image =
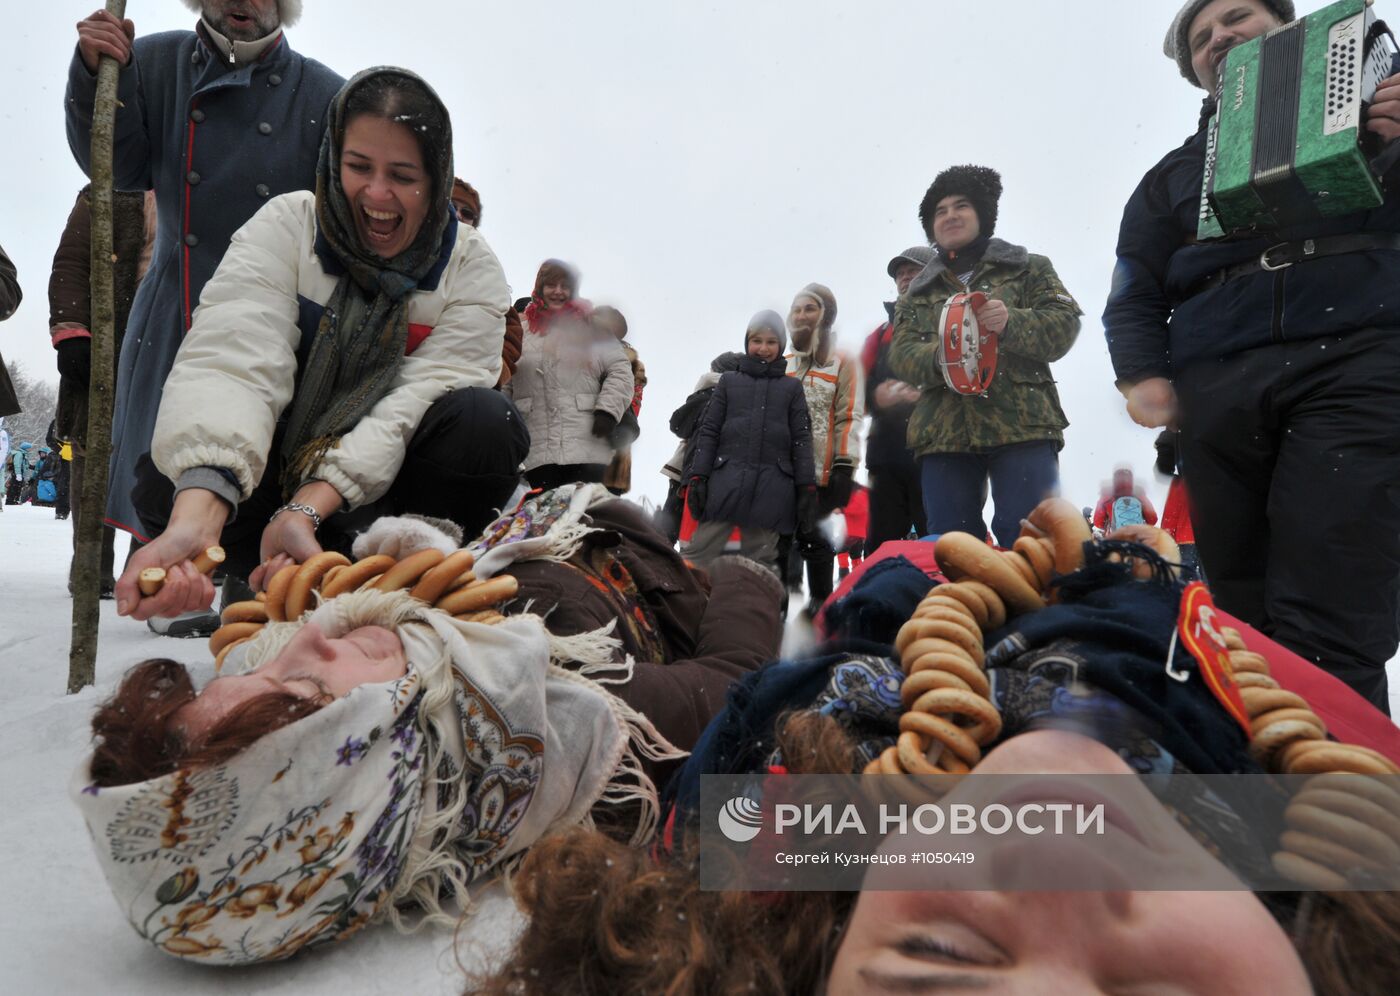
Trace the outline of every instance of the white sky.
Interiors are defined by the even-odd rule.
[[[294,48],[347,75],[372,64],[412,67],[437,88],[453,113],[457,171],[483,192],[485,235],[503,262],[516,297],[528,294],[539,261],[557,255],[580,266],[583,296],[622,308],[650,376],[634,463],[634,494],[660,500],[666,489],[658,469],[676,445],[666,421],[717,352],[739,348],[747,317],[763,307],[785,314],[794,292],[811,280],[827,283],[838,297],[840,344],[853,352],[883,316],[881,302],[893,295],[884,264],[899,250],[922,241],[916,209],[930,181],[945,166],[970,162],[997,167],[1006,183],[997,235],[1049,256],[1086,313],[1079,342],[1054,369],[1071,426],[1061,461],[1066,496],[1091,505],[1116,461],[1129,461],[1151,490],[1152,434],[1129,423],[1115,388],[1099,320],[1111,275],[1121,207],[1145,171],[1194,130],[1201,93],[1182,80],[1159,47],[1177,0],[928,0],[862,4],[829,0],[735,0],[707,3],[309,0],[301,23],[287,33]],[[0,331],[0,353],[56,380],[47,332],[47,280],[53,252],[82,177],[64,138],[62,98],[78,20],[96,7],[95,0],[8,1],[7,59],[0,68],[6,153],[0,159],[0,241],[17,265],[26,300]],[[192,27],[195,19],[177,0],[129,0],[128,13],[141,33]]]

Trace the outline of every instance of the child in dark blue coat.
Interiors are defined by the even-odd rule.
[[[740,553],[777,572],[779,536],[794,533],[799,523],[812,524],[816,509],[816,487],[809,415],[801,383],[785,375],[786,324],[775,311],[761,311],[748,323],[744,354],[738,370],[722,375],[700,423],[696,448],[689,467],[688,498],[690,509],[700,524],[683,553],[701,567],[721,556],[735,527],[741,532]]]

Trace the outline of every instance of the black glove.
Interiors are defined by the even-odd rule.
[[[85,336],[66,339],[57,345],[57,368],[61,377],[70,379],[84,387],[89,386],[91,363],[91,339]]]
[[[818,521],[818,498],[815,484],[798,488],[797,503],[797,516],[798,528],[801,533],[809,533],[815,529]]]
[[[607,412],[597,409],[593,414],[592,435],[601,438],[607,438],[617,426],[617,419]]]
[[[853,491],[853,468],[849,465],[834,465],[830,472],[826,488],[828,503],[831,508],[844,508],[851,499]]]
[[[690,482],[687,495],[687,504],[693,516],[698,520],[703,517],[708,496],[708,482],[706,477],[693,477]]]
[[[1155,439],[1156,458],[1155,465],[1158,472],[1167,478],[1176,475],[1178,464],[1178,432],[1171,430],[1165,430]]]

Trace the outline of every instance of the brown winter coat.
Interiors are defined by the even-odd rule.
[[[53,347],[72,338],[90,338],[90,261],[91,235],[90,186],[85,186],[78,194],[55,253],[48,291],[50,312],[49,327]],[[149,264],[156,231],[154,197],[143,192],[116,191],[113,202],[113,251],[114,323],[113,376],[115,381],[117,362],[135,292]],[[72,441],[81,455],[87,426],[88,386],[61,376],[56,417],[56,435]]]
[[[781,587],[766,569],[734,557],[721,558],[707,574],[689,568],[637,505],[619,499],[595,506],[588,515],[604,532],[592,534],[570,562],[528,561],[514,564],[504,570],[518,579],[521,588],[512,608],[540,613],[552,633],[570,636],[616,623],[613,634],[622,640],[622,652],[637,660],[630,682],[608,687],[629,705],[646,715],[673,745],[691,750],[711,718],[723,708],[731,684],[776,656],[782,639]]]

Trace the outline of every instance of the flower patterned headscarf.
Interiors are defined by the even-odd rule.
[[[655,790],[640,772],[637,755],[649,746],[645,721],[594,682],[551,664],[551,639],[538,618],[524,614],[492,626],[461,622],[398,593],[362,592],[325,602],[310,618],[332,637],[365,625],[385,625],[399,634],[409,661],[408,674],[392,682],[364,685],[302,720],[267,735],[225,763],[117,787],[95,787],[86,759],[71,785],[113,894],[139,936],[166,953],[211,964],[235,965],[285,958],[304,948],[344,939],[380,917],[398,921],[397,905],[407,900],[445,918],[440,901],[451,893],[464,900],[469,884],[497,870],[553,827],[584,823],[599,802],[642,807],[637,840],[649,836],[655,819]],[[303,623],[270,624],[242,656],[245,671],[273,657]]]

